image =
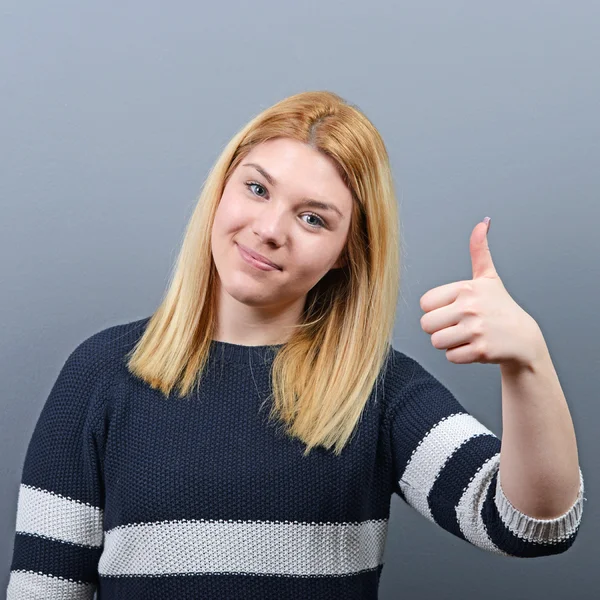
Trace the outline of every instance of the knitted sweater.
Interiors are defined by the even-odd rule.
[[[554,520],[537,520],[517,511],[504,495],[499,480],[500,439],[465,410],[448,389],[413,359],[390,346],[389,357],[366,406],[355,434],[339,456],[319,447],[303,458],[304,443],[286,436],[280,423],[267,422],[271,361],[279,346],[244,346],[213,340],[208,365],[199,390],[180,400],[174,391],[168,399],[128,372],[124,359],[150,318],[100,330],[79,344],[66,360],[40,414],[27,450],[18,497],[14,546],[7,600],[81,600],[96,597],[100,600],[202,599],[206,600],[377,599],[392,493],[447,532],[486,551],[512,557],[538,557],[566,552],[577,536],[583,509],[583,474],[578,499],[569,511]]]

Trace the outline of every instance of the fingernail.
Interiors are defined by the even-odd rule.
[[[483,220],[483,222],[487,224],[487,229],[486,233],[490,231],[489,230],[491,225],[491,218],[486,216]]]

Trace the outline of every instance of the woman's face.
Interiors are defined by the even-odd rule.
[[[276,138],[256,146],[240,163],[225,186],[216,214],[212,230],[212,252],[222,291],[244,305],[255,307],[283,308],[299,301],[330,269],[342,266],[338,259],[345,245],[349,230],[353,198],[337,171],[331,159],[306,144],[287,138]],[[261,270],[245,261],[240,252],[238,243],[266,257],[281,268],[274,270]],[[335,208],[327,209],[308,205],[309,199],[328,204]]]

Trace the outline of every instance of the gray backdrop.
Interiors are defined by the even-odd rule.
[[[468,240],[474,225],[486,215],[493,218],[488,240],[496,268],[512,297],[538,321],[545,336],[573,416],[586,488],[582,528],[573,547],[566,554],[538,559],[507,558],[482,551],[440,529],[394,496],[380,598],[437,598],[538,599],[589,598],[600,588],[597,565],[599,535],[597,496],[599,329],[597,314],[599,287],[598,191],[600,180],[600,3],[595,1],[399,2],[232,0],[227,2],[157,1],[92,2],[4,0],[0,7],[0,140],[0,328],[0,472],[0,591],[5,594],[13,548],[17,495],[25,452],[38,415],[67,355],[86,337],[103,328],[150,315],[161,298],[186,225],[207,172],[229,138],[252,116],[284,97],[304,90],[331,89],[359,106],[381,131],[390,154],[399,197],[404,250],[403,279],[394,338],[396,347],[415,358],[450,388],[472,414],[501,436],[501,377],[498,365],[451,364],[420,327],[419,297],[433,287],[472,276]]]

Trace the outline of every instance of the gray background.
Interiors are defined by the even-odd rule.
[[[25,452],[38,415],[67,355],[86,337],[103,328],[149,315],[157,307],[205,176],[228,139],[254,115],[284,97],[308,89],[331,89],[360,107],[381,131],[389,151],[398,193],[405,254],[394,346],[415,358],[446,384],[474,416],[501,436],[501,391],[499,366],[451,364],[420,327],[419,297],[433,287],[472,276],[468,241],[473,228],[486,215],[493,218],[488,240],[496,268],[510,294],[541,325],[573,416],[586,486],[583,526],[574,545],[566,554],[538,559],[507,558],[482,551],[440,529],[394,496],[380,598],[437,598],[539,599],[590,598],[600,587],[597,568],[599,530],[597,496],[599,329],[597,314],[599,287],[598,191],[600,180],[600,3],[595,1],[421,2],[306,1],[145,2],[3,1],[0,10],[0,140],[0,327],[0,471],[0,591],[5,593],[13,548],[17,495]]]

